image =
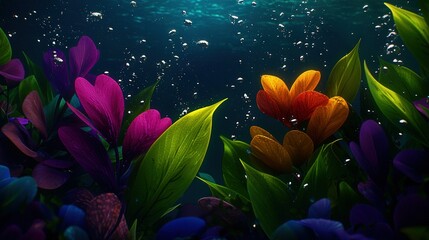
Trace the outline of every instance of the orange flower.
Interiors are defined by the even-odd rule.
[[[324,106],[320,106],[316,108],[311,117],[307,127],[307,134],[310,136],[316,146],[328,137],[335,133],[344,123],[346,121],[349,111],[348,105],[345,99],[339,96],[334,97],[330,98],[328,103]]]
[[[319,106],[327,104],[328,100],[327,96],[319,92],[313,91],[316,87],[320,80],[320,71],[308,70],[300,75],[293,84],[290,91],[284,81],[275,76],[269,75],[263,75],[261,78],[261,82],[263,89],[257,93],[256,101],[259,109],[264,113],[279,120],[286,126],[290,127],[296,123],[297,124],[309,119],[314,110]]]
[[[310,137],[304,132],[297,130],[290,131],[284,136],[283,145],[278,142],[268,131],[256,126],[251,126],[250,131],[252,138],[250,145],[252,153],[255,157],[261,161],[273,171],[281,173],[288,173],[292,171],[292,165],[300,165],[306,161],[311,155],[314,149],[313,143]]]

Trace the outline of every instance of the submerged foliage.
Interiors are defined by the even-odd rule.
[[[380,60],[380,72],[376,79],[364,61],[365,82],[361,83],[360,39],[351,51],[337,62],[330,73],[326,91],[316,90],[322,75],[318,70],[307,70],[297,77],[290,89],[280,77],[265,74],[261,78],[262,89],[257,93],[256,102],[261,112],[280,121],[284,126],[284,132],[274,134],[257,125],[250,128],[251,143],[221,137],[224,147],[222,162],[223,186],[207,173],[198,173],[210,143],[214,111],[226,100],[192,111],[174,122],[155,109],[150,109],[150,101],[157,83],[147,87],[126,103],[120,85],[111,75],[91,73],[101,54],[89,36],[82,36],[75,47],[70,48],[68,55],[58,49],[50,49],[43,55],[44,67],[40,68],[25,55],[27,74],[20,60],[12,57],[12,49],[5,33],[0,29],[1,122],[0,169],[0,239],[296,239],[377,239],[394,238],[425,239],[429,237],[428,219],[429,141],[428,67],[429,51],[428,3],[422,0],[421,5],[423,16],[386,4],[391,11],[400,36],[419,64],[420,72]],[[196,177],[206,184],[213,195],[201,198],[196,205],[183,205],[178,201]],[[373,119],[367,119],[353,107],[357,95],[362,94],[361,84],[367,85],[373,101],[379,110]],[[285,136],[280,142],[277,135]]]

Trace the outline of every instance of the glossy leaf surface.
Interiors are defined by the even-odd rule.
[[[360,39],[352,50],[338,61],[333,68],[330,73],[327,85],[327,94],[329,97],[338,96],[342,96],[347,102],[352,102],[356,95],[358,91],[360,85],[361,77],[361,65],[359,55],[359,51]]]
[[[10,61],[12,55],[12,51],[11,46],[6,34],[4,32],[2,28],[0,28],[0,65],[3,65]]]
[[[137,159],[135,170],[129,181],[129,190],[127,193],[127,198],[128,202],[127,207],[128,219],[142,219],[142,224],[147,228],[159,220],[186,190],[194,179],[202,163],[210,141],[213,113],[224,100],[210,106],[196,110],[186,115],[177,121],[158,138],[143,158]]]

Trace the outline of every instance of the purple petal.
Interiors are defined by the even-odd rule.
[[[376,183],[381,185],[385,183],[388,171],[388,139],[384,131],[378,123],[372,120],[366,120],[362,125],[360,130],[359,141],[361,150],[365,158],[359,163],[362,168],[367,171],[367,173],[372,180]]]
[[[21,61],[18,59],[11,59],[9,62],[4,65],[0,66],[0,75],[4,77],[8,86],[14,86],[24,79],[25,75],[25,71]]]
[[[22,105],[22,110],[25,115],[32,123],[36,129],[40,131],[40,132],[45,139],[47,139],[47,131],[45,117],[41,100],[37,91],[31,91],[25,98]]]
[[[377,206],[383,206],[384,204],[383,195],[381,191],[375,183],[370,179],[369,178],[366,182],[362,182],[358,184],[358,189],[361,194],[374,205]]]
[[[97,76],[95,86],[90,84],[85,78],[77,78],[75,84],[76,92],[81,104],[92,121],[94,125],[110,143],[116,142],[121,127],[124,110],[124,100],[122,91],[116,81],[106,75],[102,74]]]
[[[427,97],[426,97],[419,100],[413,102],[413,103],[417,110],[421,113],[427,118],[429,119],[429,115],[427,111],[429,108],[429,98]],[[426,108],[426,112],[425,110]]]
[[[153,143],[172,123],[171,118],[165,118],[161,119],[158,110],[150,109],[140,114],[133,120],[128,128],[124,139],[123,146],[123,151],[124,157],[127,161],[131,161],[136,157],[147,152],[147,151]]]
[[[417,194],[412,194],[402,198],[397,204],[394,211],[393,217],[396,229],[400,229],[405,227],[420,226],[426,226],[429,222],[429,200]]]
[[[330,200],[327,198],[323,198],[319,200],[311,205],[308,211],[308,218],[320,218],[329,219],[331,215],[331,207]]]
[[[70,56],[70,74],[72,79],[76,79],[78,77],[85,77],[97,62],[99,58],[99,51],[94,43],[90,37],[86,36],[82,36],[79,40],[77,47],[72,47],[69,52]]]
[[[35,180],[39,188],[53,190],[51,189],[56,189],[60,187],[67,181],[71,174],[66,171],[59,170],[46,165],[42,162],[38,164],[37,164],[35,168],[33,169],[32,176]]]
[[[94,239],[106,239],[119,218],[121,210],[121,203],[115,194],[111,193],[107,193],[98,196],[93,199],[89,205],[86,210],[86,221],[88,228],[91,232]],[[115,230],[112,235],[110,239],[126,239],[128,234],[128,229],[125,218],[122,214],[120,223]]]
[[[339,232],[344,231],[344,229],[342,223],[336,221],[324,219],[304,219],[299,222],[304,226],[310,228],[313,230],[318,240],[319,239],[335,239],[336,234]]]
[[[31,139],[26,129],[15,120],[14,122],[9,122],[4,125],[1,130],[6,136],[21,152],[30,157],[34,158],[38,157],[38,153],[34,150],[34,144]]]
[[[366,226],[381,222],[385,222],[384,218],[380,211],[373,207],[373,206],[366,204],[357,204],[351,209],[350,213],[350,217],[349,215],[350,222],[353,227],[356,227],[360,225]]]
[[[395,168],[414,181],[418,183],[423,183],[424,177],[429,175],[429,156],[428,152],[421,150],[415,150],[411,149],[409,150],[404,150],[398,153],[395,157],[393,161]]]
[[[117,190],[117,185],[114,177],[114,173],[111,162],[105,149],[99,139],[80,129],[75,127],[62,127],[58,130],[58,134],[63,144],[82,168],[87,172],[100,184],[108,189],[113,191]]]
[[[65,54],[59,50],[55,49],[44,53],[44,68],[46,76],[54,88],[60,95],[66,99],[70,99],[73,94],[73,86],[69,79],[67,65],[67,60]]]

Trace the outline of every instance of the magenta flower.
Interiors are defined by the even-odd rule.
[[[140,114],[133,120],[128,128],[124,139],[123,146],[123,157],[125,161],[129,162],[139,155],[147,152],[147,151],[153,143],[172,123],[171,119],[167,117],[163,118],[160,117],[160,113],[154,109],[150,109]]]
[[[18,59],[12,59],[4,65],[0,65],[0,75],[4,77],[6,84],[11,87],[16,86],[19,82],[23,80],[25,76],[25,73],[24,68],[22,62]]]
[[[116,145],[120,131],[124,112],[124,101],[123,94],[121,89],[115,80],[106,75],[102,74],[96,77],[95,85],[92,84],[84,78],[78,77],[75,82],[76,93],[82,106],[87,114],[89,119],[70,104],[67,104],[75,114],[84,122],[93,129],[97,131],[111,144]]]
[[[74,82],[77,77],[84,77],[88,78],[88,74],[89,72],[97,62],[99,58],[99,51],[90,37],[86,36],[82,36],[79,40],[78,45],[70,49],[69,64],[67,66],[67,59],[65,55],[61,50],[55,49],[50,50],[44,53],[44,65],[45,73],[48,79],[59,94],[66,99],[70,99],[74,93]]]
[[[413,102],[413,103],[417,110],[427,118],[429,119],[429,98],[427,97],[425,97],[421,99]]]

